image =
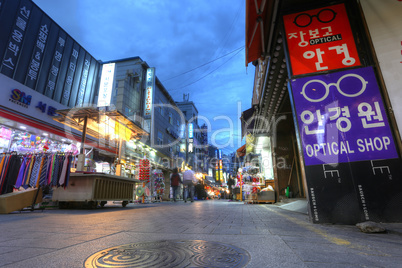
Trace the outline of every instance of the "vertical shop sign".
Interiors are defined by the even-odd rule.
[[[218,181],[219,181],[219,155],[218,150],[215,150],[215,157],[216,161],[215,168],[216,177],[215,180]]]
[[[49,73],[48,81],[47,82],[45,91],[45,95],[51,98],[53,97],[55,89],[61,63],[61,61],[63,56],[66,40],[66,35],[67,34],[60,30],[59,35],[57,41],[53,58]]]
[[[189,138],[193,138],[193,131],[194,133],[193,127],[193,123],[189,123],[188,126],[188,134]]]
[[[145,101],[144,114],[144,118],[147,119],[151,118],[152,113],[153,93],[155,85],[155,68],[149,68],[147,69],[146,78],[146,84]]]
[[[7,43],[7,48],[4,56],[1,67],[1,73],[2,73],[12,78],[14,73],[15,68],[18,61],[22,46],[25,33],[27,26],[31,13],[31,8],[32,8],[30,3],[23,0],[19,7],[17,15],[15,21],[14,25],[11,31],[10,37]]]
[[[193,153],[194,140],[194,136],[193,123],[189,123],[188,126],[188,153]]]
[[[222,181],[223,177],[223,172],[222,168],[223,170],[222,159],[222,150],[220,149],[217,150],[218,154],[218,161],[219,159],[218,163],[219,173],[216,174],[219,174],[217,178],[217,180]]]
[[[102,69],[100,85],[98,97],[98,102],[97,106],[99,107],[106,106],[110,106],[111,97],[113,86],[115,67],[115,63],[111,63],[107,64],[103,64]]]
[[[182,139],[185,138],[185,131],[186,127],[185,124],[181,124],[180,127],[179,133],[179,137]]]
[[[38,74],[40,69],[47,41],[50,28],[51,21],[47,16],[43,16],[38,33],[33,52],[32,57],[30,62],[25,84],[26,85],[31,88],[35,88],[36,82],[38,78]]]
[[[289,53],[292,72],[293,76],[318,72],[327,71],[361,65],[349,21],[344,4],[339,4],[287,15],[283,16],[287,44]]]
[[[345,4],[338,4],[283,16],[291,75],[299,77],[290,81],[293,111],[298,127],[298,141],[303,149],[304,169],[307,184],[310,214],[314,222],[354,224],[363,221],[402,221],[402,212],[399,205],[402,201],[402,181],[400,177],[402,167],[382,97],[374,67],[355,68],[362,65],[356,46],[346,10]],[[319,71],[327,74],[318,75]]]
[[[304,149],[305,165],[327,164],[371,160],[397,158],[398,156],[384,106],[372,66],[359,69],[356,69],[324,75],[295,79],[291,81],[301,141]]]
[[[70,98],[72,85],[73,83],[73,79],[77,65],[77,62],[79,54],[79,45],[76,43],[74,43],[71,56],[70,55],[70,60],[68,66],[66,79],[62,97],[61,103],[67,106]]]
[[[374,71],[372,67],[361,68],[322,75],[295,79],[291,81],[291,86],[301,145],[302,145],[310,204],[310,208],[313,221],[350,224],[365,220],[384,221],[402,220],[402,214],[397,205],[401,202],[402,181],[398,177],[401,172],[400,161],[379,88]]]
[[[81,80],[79,86],[77,102],[77,106],[82,106],[84,101],[84,97],[86,85],[87,85],[89,70],[90,66],[90,62],[91,58],[89,54],[87,54],[84,61],[84,65],[82,73]]]

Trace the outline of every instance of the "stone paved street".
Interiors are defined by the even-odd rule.
[[[17,212],[0,216],[0,267],[84,267],[85,262],[90,267],[102,267],[100,262],[90,262],[106,253],[115,255],[115,258],[101,260],[114,268],[122,259],[128,263],[137,257],[137,263],[128,267],[190,267],[185,265],[166,265],[167,258],[171,258],[171,263],[178,262],[180,257],[193,262],[192,267],[198,267],[195,261],[209,263],[209,267],[400,267],[402,262],[402,224],[382,224],[389,232],[380,234],[363,234],[356,226],[334,225],[319,225],[310,223],[306,214],[280,208],[278,204],[247,204],[225,200],[210,200],[190,202],[167,202],[148,204],[129,204],[125,209],[119,204],[108,203],[106,207],[92,210],[63,210],[56,208],[41,210]],[[161,244],[167,245],[166,250],[159,248],[143,252],[149,247]],[[123,250],[121,246],[128,244],[140,248]],[[192,247],[184,253],[174,250],[180,248]],[[190,254],[197,254],[197,259]],[[157,264],[165,261],[163,266]]]

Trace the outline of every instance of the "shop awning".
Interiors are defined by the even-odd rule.
[[[261,57],[265,57],[268,38],[269,34],[272,15],[274,8],[275,0],[246,0],[246,39],[245,37],[246,45],[246,66],[251,62],[256,60]]]
[[[246,144],[244,144],[244,145],[237,149],[236,151],[236,155],[237,157],[241,157],[246,155]]]
[[[87,118],[87,126],[86,133],[96,138],[119,137],[125,140],[128,140],[132,138],[139,139],[143,136],[148,134],[146,131],[118,111],[114,110],[101,109],[97,107],[78,107],[70,109],[58,110],[56,112],[58,116],[53,117],[54,120],[72,128],[82,132],[84,129],[84,119]]]
[[[254,111],[255,111],[254,107],[251,108],[246,110],[242,112],[242,114],[240,118],[241,122],[241,126],[242,136],[243,137],[249,133],[253,131],[255,121],[254,116]]]

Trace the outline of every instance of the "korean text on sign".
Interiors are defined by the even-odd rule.
[[[361,65],[354,39],[345,8],[344,4],[330,6],[321,8],[283,16],[285,28],[287,45],[290,57],[292,71],[293,75],[299,75],[357,66]]]
[[[356,69],[317,76],[300,78],[291,80],[292,91],[296,109],[301,140],[304,150],[305,165],[313,165],[372,160],[397,158],[398,156],[378,84],[372,66]]]

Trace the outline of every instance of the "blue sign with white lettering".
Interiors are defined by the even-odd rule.
[[[188,134],[189,138],[193,138],[193,125],[194,124],[190,123],[188,125]]]
[[[292,89],[296,110],[300,136],[303,145],[305,164],[310,165],[336,163],[398,158],[398,154],[396,150],[392,133],[388,121],[378,84],[372,67],[361,68],[323,75],[295,79],[291,81]]]

